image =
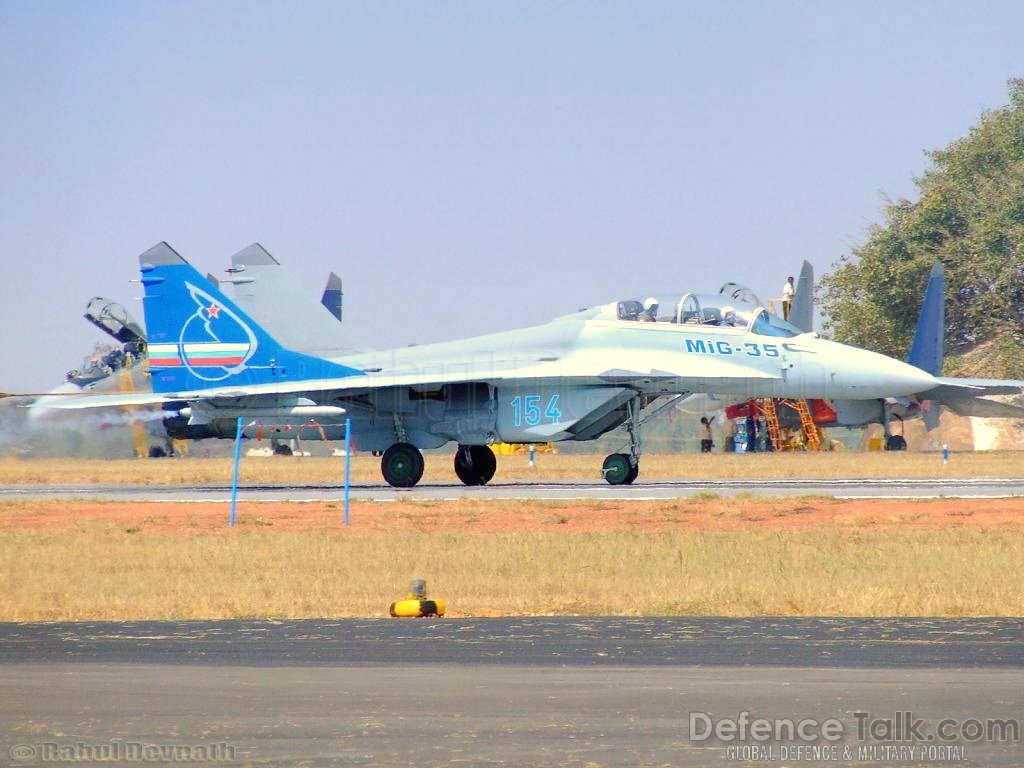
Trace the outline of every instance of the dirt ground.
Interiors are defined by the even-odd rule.
[[[236,529],[286,532],[319,530],[350,534],[378,534],[392,532],[509,534],[519,532],[563,532],[568,534],[630,530],[637,531],[688,530],[693,531],[786,530],[832,526],[913,529],[936,528],[995,528],[1024,529],[1024,498],[965,500],[838,500],[815,497],[757,499],[717,497],[648,502],[515,502],[466,500],[450,502],[356,502],[351,505],[349,527],[343,526],[340,503],[239,503]],[[227,526],[229,507],[224,503],[107,503],[88,501],[26,501],[0,504],[0,531],[69,532],[100,528],[123,532],[175,536],[231,530]]]

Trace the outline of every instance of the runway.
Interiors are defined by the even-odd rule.
[[[353,765],[698,765],[744,761],[738,747],[763,746],[760,764],[821,764],[796,755],[798,748],[834,746],[823,739],[717,740],[702,724],[748,711],[750,718],[837,720],[842,729],[834,763],[859,763],[1018,765],[1024,757],[1020,740],[968,739],[957,730],[950,742],[935,739],[940,719],[1020,719],[1024,695],[1024,621],[1018,619],[860,619],[590,618],[585,617],[433,620],[357,620],[0,624],[0,736],[12,764],[33,764],[60,747],[69,755],[124,742],[189,750],[194,764]],[[892,718],[898,710],[921,720],[917,738],[902,741],[894,731],[858,733],[857,723]],[[892,759],[888,747],[904,747],[900,760]]]
[[[384,484],[360,484],[351,486],[351,498],[358,501],[443,500],[467,498],[505,500],[596,500],[641,501],[691,497],[697,494],[779,496],[824,496],[842,499],[881,498],[925,499],[934,498],[1003,498],[1024,495],[1024,480],[1017,478],[812,478],[808,479],[738,479],[722,480],[690,479],[638,482],[631,486],[612,486],[600,480],[545,483],[495,483],[480,487],[468,487],[458,483],[426,484],[410,489],[397,489]],[[75,497],[117,501],[173,502],[226,501],[230,500],[230,485],[120,485],[77,484],[73,485],[32,485],[0,487],[0,499],[27,499]],[[338,501],[344,496],[341,486],[296,484],[292,485],[244,485],[239,487],[239,499],[248,501],[293,502]]]

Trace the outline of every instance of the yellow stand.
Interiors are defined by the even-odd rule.
[[[410,591],[406,599],[392,603],[389,608],[389,612],[392,617],[419,617],[444,616],[446,609],[444,600],[426,599],[426,584],[424,580],[416,579],[411,582]]]

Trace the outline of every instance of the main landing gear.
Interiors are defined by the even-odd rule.
[[[381,470],[384,478],[392,487],[407,488],[415,486],[422,477],[424,469],[424,461],[422,453],[411,443],[399,442],[392,445],[384,452],[381,461]]]
[[[494,453],[487,445],[459,445],[454,458],[454,465],[455,473],[466,486],[477,486],[484,485],[492,479],[496,470],[496,459]]]
[[[624,484],[629,485],[635,481],[639,474],[639,460],[641,452],[639,433],[639,421],[640,403],[639,398],[634,398],[627,403],[627,416],[626,425],[630,442],[630,453],[614,453],[607,456],[603,463],[602,470],[605,480],[612,485]]]
[[[381,471],[386,482],[396,488],[411,488],[419,482],[424,472],[424,458],[419,449],[407,442],[400,442],[392,445],[384,452],[381,461]],[[492,479],[496,470],[496,459],[494,453],[488,446],[480,445],[469,446],[460,444],[455,455],[454,464],[455,471],[460,480],[467,486],[477,486],[484,485]]]

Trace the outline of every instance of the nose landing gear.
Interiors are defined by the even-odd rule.
[[[641,452],[639,429],[640,401],[638,397],[634,397],[627,404],[627,416],[626,425],[629,436],[630,446],[630,453],[614,453],[606,457],[602,467],[602,471],[605,479],[609,484],[616,485],[623,484],[630,485],[637,479],[639,472],[639,460]]]
[[[615,453],[607,456],[603,463],[602,470],[605,479],[610,485],[631,484],[638,478],[639,465],[629,454],[621,453]]]

